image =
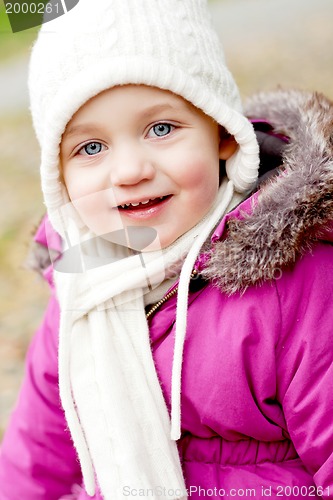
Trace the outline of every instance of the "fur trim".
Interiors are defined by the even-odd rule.
[[[48,248],[34,241],[31,245],[26,260],[25,258],[24,266],[25,268],[36,272],[42,276],[44,271],[54,262],[59,255],[59,252]]]
[[[290,141],[283,154],[283,163],[279,176],[271,179],[260,188],[258,200],[251,214],[244,214],[241,220],[229,220],[227,238],[216,243],[212,249],[207,266],[203,273],[204,277],[214,282],[227,294],[244,291],[249,287],[279,277],[283,269],[292,266],[296,259],[310,249],[328,226],[333,217],[333,103],[320,94],[295,91],[281,91],[257,94],[247,103],[245,111],[249,118],[263,117],[274,127],[274,131],[289,137]]]
[[[33,239],[32,240],[29,246],[27,254],[23,264],[24,268],[30,270],[34,271],[40,275],[43,279],[43,274],[46,269],[59,257],[60,253],[53,249],[35,241],[34,237],[43,222],[43,217],[31,233]]]

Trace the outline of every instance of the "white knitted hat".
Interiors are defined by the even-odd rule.
[[[242,114],[240,99],[237,87],[225,63],[222,48],[211,23],[206,0],[97,0],[80,0],[77,6],[66,14],[43,25],[33,49],[30,63],[29,86],[33,122],[41,148],[41,166],[42,188],[46,205],[53,225],[61,234],[61,229],[53,215],[60,207],[69,202],[68,196],[59,179],[59,144],[66,125],[74,114],[85,102],[105,89],[122,84],[143,84],[169,90],[181,96],[213,118],[234,136],[240,147],[227,163],[227,176],[232,180],[237,191],[244,192],[251,188],[257,176],[258,162],[258,146],[252,126]]]

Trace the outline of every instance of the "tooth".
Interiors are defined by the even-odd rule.
[[[150,200],[145,200],[147,201],[142,201],[141,204],[145,204],[149,203]]]
[[[135,206],[139,206],[140,202],[136,203],[132,203],[129,205]]]
[[[164,197],[165,196],[161,196],[160,199],[162,200]]]
[[[132,204],[129,203],[124,205],[126,206],[127,207],[128,207]]]

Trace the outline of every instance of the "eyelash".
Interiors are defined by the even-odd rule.
[[[165,126],[169,127],[169,131],[167,134],[163,135],[159,135],[155,133],[155,138],[163,138],[169,135],[172,131],[176,129],[176,126],[171,124],[167,122],[158,122],[150,127],[147,134],[147,137],[149,137],[149,133],[157,127],[161,126]],[[98,151],[98,153],[94,154],[90,154],[86,152],[85,151],[86,155],[82,153],[85,149],[86,148],[91,145],[94,144],[101,146],[101,150],[104,146],[101,142],[97,141],[90,141],[82,146],[77,152],[76,154],[80,155],[81,154],[85,156],[95,156],[103,151]]]

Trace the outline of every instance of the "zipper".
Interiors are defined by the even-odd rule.
[[[176,285],[178,286],[176,286],[169,291],[165,296],[152,306],[150,310],[146,313],[146,318],[149,319],[156,311],[158,309],[168,300],[172,297],[178,292],[179,284]],[[194,268],[191,274],[190,279],[194,279],[194,278],[198,273],[199,272],[195,269]]]

